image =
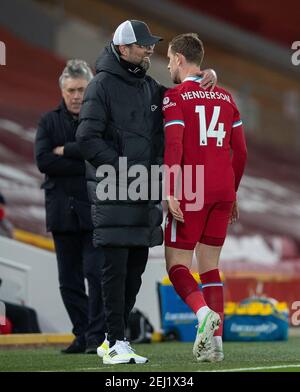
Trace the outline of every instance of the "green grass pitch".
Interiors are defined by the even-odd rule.
[[[149,363],[141,365],[103,365],[102,360],[95,355],[78,354],[74,355],[64,355],[60,353],[60,347],[10,348],[0,347],[0,372],[8,372],[12,371],[23,372],[42,372],[46,371],[61,372],[140,372],[182,372],[223,371],[284,372],[300,372],[300,337],[292,337],[286,342],[254,342],[248,343],[228,342],[224,343],[225,360],[220,363],[198,363],[192,356],[192,343],[168,342],[163,343],[141,344],[133,346],[139,354],[149,357]]]

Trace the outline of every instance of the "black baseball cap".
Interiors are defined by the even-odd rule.
[[[152,35],[147,24],[141,21],[135,20],[127,20],[119,25],[115,31],[113,38],[113,45],[125,45],[134,43],[145,46],[149,45],[153,45],[162,40],[162,38],[157,36]]]

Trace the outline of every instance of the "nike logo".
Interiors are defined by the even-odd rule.
[[[133,70],[129,68],[128,67],[128,71],[133,72],[131,73],[135,73],[139,72],[140,69],[137,67]]]

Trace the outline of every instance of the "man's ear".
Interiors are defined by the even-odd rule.
[[[119,50],[120,54],[124,56],[125,54],[125,57],[128,53],[128,47],[125,45],[119,45]]]
[[[179,66],[183,64],[184,56],[180,53],[176,53],[175,56],[176,60],[176,64]]]

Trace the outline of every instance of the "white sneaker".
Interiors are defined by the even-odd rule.
[[[117,340],[114,346],[107,351],[103,357],[103,364],[140,364],[148,362],[147,358],[137,355],[131,347],[129,341],[119,341]]]
[[[212,362],[220,362],[224,360],[224,354],[222,349],[217,349],[219,348],[214,347],[210,356],[209,357],[209,361]]]
[[[212,342],[213,335],[215,331],[220,327],[221,321],[219,314],[211,310],[206,314],[206,315],[201,323],[197,327],[197,332],[196,337],[193,348],[193,353],[199,361],[204,361],[211,353],[213,349]]]
[[[104,358],[102,357],[108,352],[109,348],[109,342],[106,337],[104,341],[97,349],[97,354],[100,358]]]
[[[199,355],[198,361],[203,362],[220,362],[224,360],[224,356],[222,344],[217,344],[214,336],[212,340],[212,345],[211,349],[206,351],[204,349],[203,351],[200,356]]]

